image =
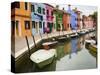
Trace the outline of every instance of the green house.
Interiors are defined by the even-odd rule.
[[[54,10],[54,18],[55,18],[54,22],[55,20],[54,24],[54,28],[56,31],[63,30],[63,10],[58,10],[60,9],[56,8]]]

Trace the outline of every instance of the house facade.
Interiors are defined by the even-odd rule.
[[[70,5],[68,5],[68,10],[66,11],[70,14],[71,18],[70,21],[71,25],[69,26],[71,26],[71,30],[77,30],[77,14],[75,13],[76,9],[72,10]]]
[[[83,12],[76,10],[77,18],[77,29],[80,30],[82,29],[82,18],[81,13]]]
[[[69,31],[70,29],[70,20],[71,18],[69,13],[67,13],[63,8],[63,23],[64,29],[65,31]]]
[[[31,17],[30,13],[31,15],[30,8],[30,3],[28,2],[14,2],[12,3],[11,4],[11,28],[12,36],[17,37],[31,36],[31,21],[30,23],[31,19]]]
[[[46,12],[45,5],[40,3],[31,3],[31,13],[32,27],[32,33],[33,35],[40,34],[41,33],[42,35],[45,31],[44,30],[46,23]]]
[[[55,26],[56,31],[64,30],[63,21],[63,11],[58,9],[58,8],[57,6],[54,10],[54,14],[56,19]]]
[[[54,19],[53,15],[53,11],[54,7],[50,5],[45,3],[46,11],[46,19],[45,32],[51,33],[54,29],[53,28],[53,17]]]

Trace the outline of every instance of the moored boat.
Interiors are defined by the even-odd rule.
[[[71,38],[79,36],[78,35],[78,33],[74,33],[70,34],[70,36]]]
[[[92,56],[93,55],[95,57],[97,57],[97,48],[96,41],[94,40],[86,40],[85,43],[86,41],[85,46],[85,48],[88,49]]]
[[[56,55],[56,50],[54,49],[47,50],[43,49],[41,49],[37,51],[30,56],[30,59],[35,63],[36,63],[39,68],[42,68],[47,65],[51,63],[52,63],[53,60]]]
[[[46,48],[47,50],[51,47],[55,46],[58,42],[59,41],[52,41],[50,42],[45,42],[42,44],[45,50]]]

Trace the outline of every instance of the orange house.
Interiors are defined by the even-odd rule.
[[[65,11],[64,10],[63,8],[64,13],[63,14],[63,22],[64,30],[68,30],[66,31],[70,30],[70,14]]]
[[[11,4],[11,28],[12,36],[19,37],[30,36],[31,34],[31,27],[32,29],[31,22],[31,9],[30,11],[31,7],[30,9],[31,5],[30,7],[31,3],[27,2],[14,2],[12,3]]]

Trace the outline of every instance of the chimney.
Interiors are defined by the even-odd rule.
[[[68,5],[68,9],[70,10],[71,9],[71,5],[69,3]]]
[[[56,5],[56,8],[59,9],[59,5]]]
[[[63,10],[66,10],[64,8],[63,6]]]

